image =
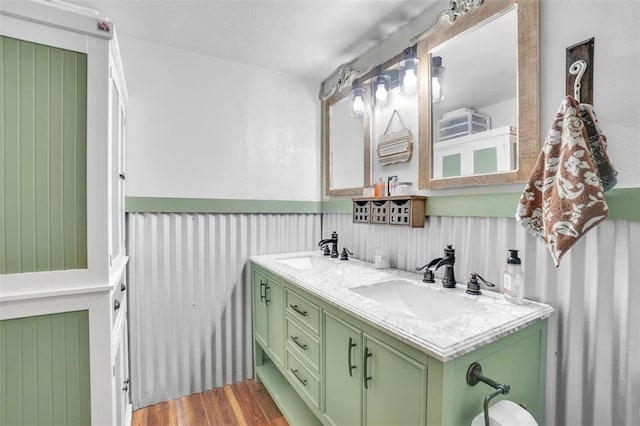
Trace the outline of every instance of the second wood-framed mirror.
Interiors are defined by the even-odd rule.
[[[324,162],[325,168],[325,194],[331,196],[361,195],[364,187],[370,183],[370,144],[369,133],[370,111],[370,95],[365,91],[362,101],[364,108],[364,113],[359,117],[352,117],[352,101],[350,97],[350,87],[346,86],[332,94],[322,101]]]
[[[538,5],[536,0],[485,0],[482,4],[461,12],[452,23],[442,23],[418,43],[418,56],[421,62],[420,75],[419,188],[434,189],[524,182],[528,178],[539,152],[538,95]]]

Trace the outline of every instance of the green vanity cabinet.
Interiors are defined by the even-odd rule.
[[[253,316],[254,338],[261,344],[263,349],[268,349],[271,355],[271,359],[282,369],[285,365],[285,344],[284,309],[284,290],[282,285],[272,277],[268,278],[265,274],[253,269]]]
[[[426,366],[410,358],[386,344],[331,314],[324,312],[324,334],[325,338],[324,351],[324,384],[325,404],[323,414],[329,424],[342,425],[353,425],[426,424],[426,405],[427,371]]]
[[[355,408],[361,406],[363,394],[363,378],[362,361],[363,351],[361,331],[327,312],[323,313],[324,326],[324,388],[325,402],[323,415],[329,424],[340,425],[357,425],[362,423],[362,410]]]
[[[439,360],[389,334],[385,329],[330,300],[319,297],[265,268],[252,264],[254,366],[256,378],[262,382],[289,422],[295,425],[468,425],[482,409],[483,398],[494,390],[483,383],[471,388],[466,381],[467,369],[472,362],[481,362],[485,376],[512,386],[508,398],[526,406],[540,425],[544,425],[547,321],[542,320],[445,362]]]
[[[388,425],[392,424],[407,425],[426,425],[426,415],[427,367],[407,356],[401,352],[371,336],[364,334],[364,353],[363,357],[364,391],[363,405],[364,411],[364,425]]]

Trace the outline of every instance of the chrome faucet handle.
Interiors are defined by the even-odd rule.
[[[331,254],[331,251],[329,247],[329,244],[325,244],[321,246],[323,250],[323,255],[328,256]]]

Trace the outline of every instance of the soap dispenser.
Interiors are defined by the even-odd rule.
[[[522,270],[521,260],[518,256],[518,250],[510,249],[510,254],[507,260],[507,267],[504,274],[503,288],[503,292],[505,299],[513,303],[519,304],[523,304],[524,282],[524,278]]]

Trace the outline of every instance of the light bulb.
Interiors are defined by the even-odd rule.
[[[364,112],[364,103],[362,97],[363,96],[355,96],[354,99],[352,107],[352,111],[354,115],[359,116],[363,114]]]
[[[403,89],[407,92],[411,92],[416,88],[417,82],[417,77],[413,68],[408,68],[405,72],[405,73],[402,84],[403,84]]]
[[[388,97],[388,93],[385,87],[384,83],[379,83],[377,86],[376,93],[375,91],[376,100],[380,102],[386,102]]]
[[[441,87],[439,80],[437,77],[433,77],[432,80],[432,101],[434,102],[438,102],[442,100],[442,96]]]

